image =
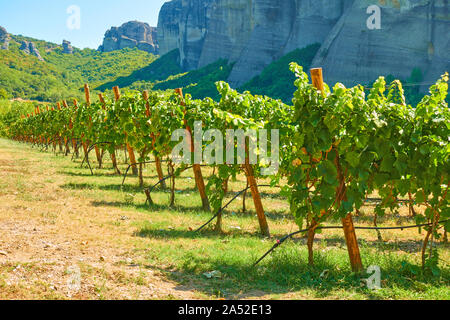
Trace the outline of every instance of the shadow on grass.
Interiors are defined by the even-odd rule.
[[[115,191],[120,191],[129,192],[142,193],[147,186],[143,188],[136,184],[135,185],[125,184],[124,183],[123,187],[121,183],[113,184],[104,184],[82,183],[68,183],[61,186],[61,188],[71,190],[92,190]],[[191,194],[198,191],[196,188],[188,188],[190,189],[179,190],[175,190],[175,194]],[[162,190],[160,187],[156,187],[152,192],[157,192],[170,193],[169,189]]]
[[[422,248],[423,244],[423,240],[397,240],[388,242],[375,240],[371,241],[366,240],[362,239],[358,239],[359,247],[368,248],[373,248],[378,250],[381,252],[389,251],[393,250],[398,251],[402,251],[409,254],[414,254],[419,252]],[[327,246],[331,246],[334,247],[338,246],[345,247],[346,245],[345,239],[338,236],[327,236],[327,239],[316,239],[315,243],[325,242]],[[447,247],[447,244],[440,242],[435,242],[434,245],[437,248],[443,248]],[[301,238],[296,238],[290,241],[297,242],[304,242],[305,240]],[[376,237],[376,234],[373,235]]]
[[[264,212],[267,218],[268,219],[272,221],[277,221],[286,220],[293,221],[294,219],[291,213],[285,211],[279,210],[269,210]],[[253,217],[256,215],[256,211],[247,209],[245,213],[241,211],[236,212],[236,211],[229,209],[231,210],[225,210],[224,212],[224,216],[227,217],[237,217],[235,218]]]
[[[171,211],[175,213],[189,213],[196,212],[194,213],[204,212],[205,214],[209,214],[202,210],[204,209],[200,206],[189,207],[181,205],[177,205],[172,207],[166,204],[154,204],[150,206],[144,203],[138,204],[116,201],[92,201],[91,204],[96,207],[115,207],[122,208],[127,207],[136,209],[141,210],[147,210],[150,212],[167,211]]]
[[[416,222],[415,218],[414,217],[402,216],[396,216],[392,214],[386,214],[383,216],[379,216],[377,217],[377,221],[378,225],[383,225],[381,224],[388,222],[392,222],[394,219],[396,226],[400,226],[405,223],[415,224]],[[363,215],[354,216],[354,222],[357,223],[368,223],[373,225],[374,217],[374,215],[370,215],[367,214]]]
[[[449,270],[443,270],[440,277],[427,274],[414,275],[406,266],[405,261],[398,258],[383,258],[379,262],[382,272],[382,290],[376,291],[369,290],[362,281],[370,275],[364,274],[356,274],[350,271],[348,257],[345,252],[336,253],[328,255],[319,253],[315,255],[315,266],[308,266],[306,250],[291,247],[275,253],[262,264],[253,268],[254,259],[242,250],[242,256],[233,255],[226,252],[221,255],[212,253],[207,250],[203,251],[183,253],[176,271],[160,268],[167,278],[182,285],[188,281],[197,290],[207,294],[236,299],[242,299],[259,297],[270,294],[286,294],[300,291],[299,295],[307,294],[308,298],[319,299],[323,298],[344,299],[352,298],[356,293],[358,299],[386,299],[399,298],[399,291],[405,291],[401,294],[420,299],[420,295],[437,288],[445,289],[449,284]],[[220,271],[223,276],[218,279],[207,279],[203,273],[214,270]]]
[[[126,184],[123,186],[120,184],[104,184],[100,185],[89,183],[68,183],[61,186],[61,188],[68,190],[91,190],[114,191],[118,191],[134,193],[139,193],[143,192],[143,188],[142,188],[137,185],[132,185]],[[266,214],[269,219],[274,220],[292,219],[292,217],[289,213],[279,210],[273,210],[271,211],[266,211]],[[175,195],[191,195],[198,192],[196,186],[191,188],[180,190],[175,190]],[[233,213],[239,217],[251,216],[256,213],[248,209],[246,213],[231,211],[229,213]],[[169,189],[162,190],[158,187],[152,192],[166,193],[170,193]],[[115,205],[119,206],[123,206],[123,203],[120,202]],[[239,200],[235,200],[234,204],[235,203],[239,203]],[[251,202],[251,197],[247,200]],[[225,210],[225,215],[229,212]],[[225,204],[228,201],[224,201]]]
[[[97,172],[99,171],[94,172],[94,176],[92,176],[90,172],[82,172],[64,171],[58,171],[57,173],[68,176],[77,177],[121,177],[122,179],[122,175],[119,175],[113,172]]]
[[[157,239],[199,239],[212,238],[220,240],[226,240],[231,238],[235,238],[244,237],[258,239],[264,239],[264,236],[258,233],[253,233],[244,231],[240,231],[218,232],[211,229],[206,229],[199,232],[187,230],[177,230],[159,229],[143,228],[133,235],[137,237]]]
[[[170,206],[166,203],[162,204],[155,203],[151,205],[143,202],[139,204],[132,203],[124,201],[92,201],[91,204],[96,207],[105,207],[128,208],[151,212],[170,211],[176,213],[184,214],[191,213],[205,213],[205,222],[216,213],[205,211],[200,205],[196,206],[188,206],[177,203],[175,206]],[[223,217],[226,221],[227,218],[253,218],[257,213],[249,209],[246,213],[236,213],[231,210],[223,210]],[[274,211],[272,212],[266,212],[267,219],[270,221],[293,220],[290,214],[283,212]],[[210,223],[210,227],[215,225],[215,219]],[[202,225],[202,222],[198,223]]]
[[[114,177],[123,179],[123,175],[118,175],[113,172],[101,172],[107,169],[94,169],[94,176],[89,171],[83,172],[78,172],[63,170],[57,172],[66,176],[79,177],[109,177],[114,178]],[[62,186],[68,189],[91,189],[98,188],[102,190],[121,190],[122,184],[115,184],[99,186],[98,185],[86,183],[79,184],[70,183]],[[188,188],[178,189],[177,188],[176,193],[181,194],[190,194],[199,190],[195,186],[195,179],[188,177],[177,177],[177,180],[188,180],[192,182],[193,186]],[[280,194],[260,192],[261,199],[275,199],[286,200],[286,198]],[[146,189],[158,182],[158,176],[144,176],[144,181],[146,181]],[[137,177],[129,174],[124,185],[125,188],[130,187],[134,188],[136,187],[128,183],[131,181],[137,181]],[[233,197],[237,195],[239,191],[231,191],[226,195],[229,197]],[[252,201],[252,195],[250,189],[246,196],[246,201]],[[136,188],[138,191],[143,191],[143,188]],[[73,169],[73,167],[67,167],[67,169]],[[159,190],[157,187],[154,191]],[[152,182],[148,182],[151,178]],[[241,195],[241,201],[243,196]]]
[[[232,231],[224,233],[218,233],[210,229],[206,229],[198,233],[193,231],[183,230],[176,230],[154,229],[148,227],[144,227],[140,231],[135,233],[135,236],[158,239],[187,239],[208,238],[215,237],[213,238],[242,237],[260,239],[264,238],[258,232],[236,231]],[[421,248],[424,242],[417,240],[398,240],[394,242],[381,242],[376,240],[372,241],[362,240],[358,240],[358,241],[361,248],[369,248],[378,250],[382,252],[393,250],[400,251],[411,254],[417,253]],[[325,247],[340,248],[346,248],[346,243],[344,237],[332,236],[325,239],[314,239],[315,249],[316,249],[323,244]],[[302,246],[306,246],[306,237],[298,236],[291,239],[287,242]],[[285,234],[272,234],[272,238],[269,242],[275,244],[276,240],[285,236]],[[446,245],[441,243],[435,243],[436,248],[446,247]],[[211,225],[214,226],[214,221]]]
[[[61,188],[68,190],[93,190],[112,191],[116,191],[140,193],[144,190],[143,189],[137,185],[126,185],[122,186],[121,184],[106,184],[100,185],[89,183],[68,183],[61,186]]]

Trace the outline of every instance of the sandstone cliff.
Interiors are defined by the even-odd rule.
[[[424,75],[424,83],[434,82],[446,71],[450,71],[450,9],[448,0],[414,0],[392,1],[378,1],[381,8],[381,30],[368,30],[366,26],[367,7],[372,4],[373,0],[357,0],[350,6],[324,42],[312,65],[323,67],[326,73],[326,79],[330,82],[344,81],[349,84],[366,83],[373,80],[379,75],[386,75],[390,74],[403,79],[408,78],[414,68],[420,68]],[[430,84],[426,84],[422,89],[427,89]]]
[[[181,65],[184,69],[189,70],[205,66],[221,58],[226,59],[235,64],[228,80],[236,88],[261,72],[268,64],[287,53],[297,48],[303,48],[313,43],[321,43],[322,47],[314,61],[314,65],[323,67],[327,81],[332,82],[340,81],[350,85],[357,82],[366,83],[374,80],[377,76],[392,74],[397,77],[408,78],[414,68],[420,68],[425,75],[425,80],[434,81],[445,71],[450,69],[449,52],[450,17],[448,0],[173,0],[164,4],[161,10],[158,25],[158,40],[161,56],[177,47],[180,51]],[[366,9],[373,4],[379,5],[381,8],[382,30],[369,30],[366,22],[369,16]]]
[[[30,54],[36,56],[40,61],[44,61],[44,60],[41,56],[39,51],[36,46],[33,42],[26,41],[22,41],[21,45],[20,50],[26,54]]]
[[[132,48],[136,47],[144,51],[154,54],[158,54],[157,34],[156,28],[151,27],[146,23],[136,21],[132,21],[126,23],[119,27],[113,27],[105,33],[103,44],[99,47],[99,51],[108,52],[125,48]]]
[[[63,40],[62,46],[63,48],[63,53],[66,54],[73,54],[73,48],[71,44],[72,43],[66,40]]]
[[[6,30],[6,29],[0,26],[0,49],[7,50],[8,50],[9,46],[10,38],[10,36]]]

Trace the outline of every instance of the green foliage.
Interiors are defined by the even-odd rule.
[[[22,102],[16,101],[12,102],[7,100],[0,99],[0,136],[5,137],[10,136],[9,128],[20,119],[22,115],[24,116],[34,111],[35,104],[27,102]]]
[[[121,76],[127,76],[132,72],[140,69],[158,59],[153,55],[135,48],[126,48],[121,50],[103,53],[90,49],[79,50],[75,51],[73,55],[63,54],[62,49],[58,48],[53,51],[49,52],[44,59],[49,63],[56,66],[64,78],[75,79],[79,83],[86,82],[92,85],[93,87]]]
[[[143,83],[147,88],[152,86],[154,82],[166,80],[168,77],[182,73],[182,69],[179,65],[179,50],[176,49],[159,58],[155,61],[149,64],[149,63],[144,67],[136,70],[129,75],[121,77],[103,84],[96,89],[103,91],[111,88],[115,86],[124,87],[129,87],[135,89],[137,88],[132,85],[138,83]],[[139,88],[143,88],[140,85]]]
[[[196,99],[202,99],[208,97],[218,100],[220,97],[216,89],[215,82],[220,81],[225,81],[228,77],[232,69],[233,65],[222,59],[202,68],[184,73],[179,65],[179,50],[174,50],[161,57],[146,67],[136,71],[130,75],[125,77],[120,77],[113,81],[104,84],[96,89],[103,90],[109,89],[114,86],[125,87],[129,89],[141,91],[151,88],[154,90],[163,90],[179,88],[183,88],[185,93],[189,94]]]
[[[283,162],[293,173],[289,177],[291,209],[301,228],[305,219],[310,223],[320,223],[332,214],[342,218],[361,207],[366,196],[377,190],[383,200],[377,207],[375,213],[382,215],[386,209],[396,212],[399,207],[398,199],[408,194],[415,194],[415,204],[426,206],[425,216],[417,215],[417,222],[432,221],[436,222],[445,214],[448,203],[447,193],[450,170],[449,161],[450,111],[445,100],[448,92],[448,74],[444,75],[430,90],[430,95],[424,97],[415,109],[407,105],[402,86],[400,81],[393,81],[386,91],[386,82],[382,77],[376,81],[367,98],[361,85],[349,89],[341,84],[336,84],[332,91],[325,84],[325,92],[318,91],[309,82],[307,75],[299,65],[293,64],[291,69],[299,77],[295,84],[298,88],[293,100],[296,111],[295,121],[299,124],[295,129],[291,162]]]
[[[208,97],[218,101],[219,97],[215,84],[218,81],[226,81],[232,69],[233,65],[229,64],[227,60],[222,59],[202,68],[184,74],[174,79],[169,79],[166,81],[156,84],[153,89],[158,90],[163,90],[179,88],[183,88],[185,93],[189,94],[196,99],[202,99]]]
[[[421,101],[426,94],[427,93],[423,90],[429,86],[429,84],[422,84],[424,80],[423,71],[419,68],[414,68],[411,72],[410,77],[406,79],[399,79],[404,84],[404,88],[406,103],[411,104],[409,105],[416,106]],[[388,75],[386,78],[386,83],[392,83],[396,78],[392,75]],[[449,101],[449,97],[446,98],[447,104]]]
[[[0,87],[8,92],[9,96],[43,101],[48,100],[57,100],[72,95],[76,94],[76,90],[70,89],[69,83],[65,83],[58,71],[55,67],[44,62],[38,61],[36,57],[23,54],[17,49],[11,48],[11,51],[0,50]]]
[[[0,89],[0,99],[8,99],[9,97],[9,95],[7,91],[5,90],[7,89],[1,88]]]
[[[14,35],[9,50],[0,50],[0,88],[8,92],[8,96],[41,101],[51,101],[55,102],[69,97],[82,98],[82,85],[87,82],[94,86],[114,79],[118,76],[124,76],[147,65],[156,59],[154,55],[135,49],[128,49],[106,53],[101,53],[95,50],[87,49],[82,50],[74,49],[74,55],[63,54],[60,46],[46,42]],[[34,55],[27,55],[19,50],[20,46],[19,42],[23,40],[33,41],[45,61],[39,61]]]
[[[314,44],[302,49],[297,49],[287,54],[281,58],[273,62],[267,67],[263,71],[259,76],[257,76],[244,85],[238,90],[243,91],[249,91],[255,94],[266,95],[276,99],[280,99],[286,103],[290,103],[291,100],[296,89],[294,85],[295,77],[289,69],[289,63],[294,62],[304,67],[306,71],[309,68],[317,52],[320,48],[320,44]]]

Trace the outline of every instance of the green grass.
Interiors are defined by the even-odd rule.
[[[364,266],[376,265],[381,267],[382,277],[382,290],[371,291],[361,284],[361,279],[369,276],[365,274],[359,275],[351,272],[342,231],[327,231],[320,235],[315,246],[315,267],[307,266],[307,252],[304,239],[289,240],[257,267],[251,266],[260,256],[273,246],[275,239],[298,229],[290,215],[287,202],[272,189],[262,189],[263,201],[274,240],[260,237],[251,198],[247,202],[249,213],[241,213],[241,199],[224,212],[224,234],[218,234],[209,229],[199,234],[191,231],[210,218],[212,214],[201,211],[201,202],[193,185],[192,172],[185,172],[177,181],[176,208],[168,208],[169,192],[158,189],[152,195],[155,205],[151,207],[145,204],[145,198],[137,184],[136,177],[130,177],[121,188],[122,177],[114,176],[109,164],[105,169],[95,169],[95,176],[91,176],[88,169],[80,167],[80,160],[71,163],[70,158],[40,152],[28,146],[0,139],[0,147],[14,148],[45,167],[51,164],[57,175],[64,176],[64,182],[59,187],[71,192],[75,198],[90,199],[94,213],[96,207],[105,207],[120,211],[123,216],[132,217],[144,214],[145,218],[133,219],[133,250],[140,258],[136,263],[143,267],[160,271],[169,279],[179,284],[188,286],[208,296],[231,298],[262,297],[273,299],[450,299],[450,251],[447,244],[437,243],[441,260],[439,276],[419,270],[420,258],[418,253],[423,237],[416,230],[400,232],[383,231],[384,242],[377,242],[375,231],[358,231],[358,235]],[[355,225],[370,225],[371,207],[366,207],[361,217],[355,218]],[[153,184],[158,178],[152,166],[146,166],[145,179],[147,185]],[[237,181],[230,182],[231,194],[244,188],[244,177],[239,177]],[[384,225],[397,225],[399,219],[387,215],[378,222]],[[220,270],[221,278],[207,279],[203,273]],[[127,222],[111,220],[107,228],[122,228]],[[319,278],[324,270],[329,270],[327,278]],[[204,174],[207,180],[212,172],[205,169]],[[413,224],[406,217],[402,223]],[[329,225],[337,225],[337,221],[331,221]],[[23,183],[23,176],[17,183]],[[107,155],[104,162],[109,163]],[[103,292],[100,285],[99,294]]]

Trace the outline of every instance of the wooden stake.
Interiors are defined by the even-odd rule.
[[[150,106],[148,102],[149,96],[149,94],[147,90],[146,90],[144,91],[143,92],[143,98],[146,102],[146,117],[150,118],[151,117],[151,113]]]
[[[363,270],[363,266],[362,263],[358,244],[355,230],[351,213],[344,218],[342,220],[346,242],[352,269],[355,272],[359,272]],[[339,198],[337,202],[338,208],[342,201],[346,199],[346,195],[345,178],[343,175],[339,160],[339,155],[336,150],[336,166],[338,170],[338,176],[340,183],[342,191],[342,195],[338,195]],[[311,69],[312,81],[313,85],[325,95],[324,89],[323,74],[322,68]]]
[[[87,84],[84,85],[85,96],[86,102],[89,107],[91,104],[90,92],[89,85]]]
[[[324,88],[323,73],[322,68],[315,68],[310,70],[312,78],[312,82],[315,88],[316,88],[321,91],[323,95],[325,95]]]
[[[72,144],[74,151],[75,155],[78,156],[78,148],[76,140],[74,139],[72,139]],[[63,105],[65,108],[69,108],[69,106],[66,100],[63,100]],[[73,129],[73,123],[71,119],[70,118],[69,125],[69,129]],[[73,136],[71,137],[73,138]]]
[[[98,93],[99,99],[102,105],[103,110],[107,109],[106,108],[106,103],[102,94],[103,93],[99,93],[99,95]]]
[[[205,185],[200,164],[194,164],[193,169],[195,177],[196,184],[200,194],[202,202],[202,206],[205,211],[211,211],[208,197],[207,197]],[[187,121],[185,120],[186,131],[187,129],[191,135],[191,139],[190,143],[191,147],[191,152],[195,152],[195,147],[191,128],[187,125]],[[185,107],[185,104],[183,100],[183,93],[181,88],[177,88],[179,89],[175,89],[175,91],[181,98],[181,105]]]
[[[59,150],[61,152],[63,152],[63,138],[59,135],[56,137],[58,138]],[[60,111],[61,111],[61,106],[60,102],[57,102],[57,110]],[[67,153],[67,147],[65,152]],[[66,147],[68,146],[66,145],[65,145]]]
[[[167,187],[165,181],[163,181],[164,177],[163,168],[162,170],[162,165],[161,161],[159,157],[155,157],[155,160],[157,172],[159,180],[160,181],[162,181],[161,184],[160,183],[162,189],[166,189]]]
[[[133,175],[138,175],[138,169],[136,163],[137,163],[136,160],[133,148],[127,143],[127,149],[132,167],[132,171]],[[120,90],[118,86],[115,86],[113,89],[115,97],[115,99],[117,102],[120,98]]]
[[[166,184],[164,180],[164,176],[162,168],[162,166],[160,158],[155,156],[155,163],[159,181],[162,181],[160,185],[162,189],[166,189]],[[147,90],[146,89],[143,93],[143,97],[146,102],[147,100],[146,107],[146,115],[147,117],[151,117],[151,112],[150,107],[148,101],[149,95]],[[151,133],[152,141],[152,147],[154,147],[156,143],[156,137],[154,133]]]
[[[251,191],[258,219],[260,226],[261,233],[266,237],[270,237],[270,232],[268,224],[266,218],[260,195],[256,178],[254,176],[254,171],[252,166],[249,160],[249,147],[246,141],[246,156],[244,168]]]

